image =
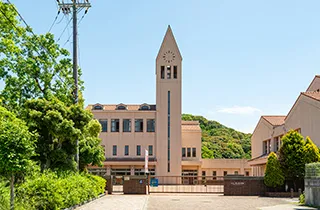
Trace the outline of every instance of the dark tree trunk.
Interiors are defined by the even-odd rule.
[[[10,186],[10,210],[14,210],[14,176],[12,173],[11,177]]]

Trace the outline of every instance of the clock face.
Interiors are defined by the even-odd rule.
[[[163,54],[163,58],[165,62],[166,61],[168,63],[170,63],[174,61],[175,59],[175,54],[171,51],[170,50],[166,52]]]

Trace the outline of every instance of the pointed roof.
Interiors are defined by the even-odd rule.
[[[170,50],[175,50],[182,61],[182,57],[178,46],[174,36],[171,28],[169,24],[166,32],[166,33],[164,37],[160,48],[156,59],[159,59],[159,57],[161,53],[164,49],[166,47],[171,44],[176,49],[172,49]]]
[[[304,92],[300,93],[302,94],[316,100],[320,101],[320,92],[318,91],[306,91],[308,92]]]
[[[306,91],[310,91],[311,86],[312,86],[315,81],[315,80],[320,78],[320,75],[315,75],[315,76],[312,81],[308,87]]]
[[[275,115],[273,116],[262,116],[262,118],[263,118],[272,125],[275,126],[283,125],[284,123],[284,119],[285,121],[286,116],[278,115],[280,116]]]

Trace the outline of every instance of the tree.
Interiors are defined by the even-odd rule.
[[[30,158],[35,155],[34,150],[34,135],[28,131],[28,128],[25,123],[21,120],[15,117],[15,115],[4,108],[0,106],[0,174],[11,178],[10,185],[10,203],[11,209],[14,209],[14,186],[15,176],[22,173],[26,172],[28,167],[31,162]]]
[[[4,14],[0,13],[0,53],[0,80],[4,81],[5,85],[3,89],[0,93],[0,97],[2,100],[2,105],[12,112],[20,113],[23,103],[29,99],[42,98],[50,100],[53,95],[67,105],[71,105],[73,101],[72,91],[74,87],[72,73],[72,63],[69,52],[58,45],[54,40],[54,36],[49,33],[42,35],[35,35],[30,28],[22,27],[12,4],[7,4],[0,2],[0,9]],[[83,90],[83,83],[79,78],[80,90]]]
[[[271,187],[275,188],[284,184],[284,177],[281,168],[280,163],[278,159],[276,154],[273,152],[271,152],[268,157],[264,179],[264,183],[269,187]]]
[[[281,167],[282,170],[287,181],[288,180],[292,180],[296,189],[296,181],[301,180],[304,178],[305,171],[304,150],[305,152],[304,147],[305,143],[302,135],[296,131],[292,130],[290,130],[287,134],[283,136],[282,141],[282,145],[280,148],[279,159]]]
[[[82,170],[86,164],[100,165],[104,158],[104,154],[103,149],[100,145],[101,139],[97,138],[101,128],[100,124],[95,120],[93,120],[93,115],[89,111],[85,110],[79,105],[75,105],[67,106],[62,102],[55,98],[50,101],[43,99],[35,99],[27,101],[25,104],[23,117],[29,126],[30,131],[37,132],[38,134],[36,152],[38,154],[34,159],[41,164],[41,170],[50,169],[76,170],[76,164],[74,160],[76,153],[76,140],[79,139],[79,154]]]
[[[202,153],[201,151],[202,158],[207,159],[214,159],[213,151],[209,149],[208,149],[206,145],[203,145],[202,148]]]
[[[304,158],[305,164],[316,162],[319,162],[320,160],[320,156],[318,147],[316,146],[310,138],[307,135],[306,140],[304,147],[304,154],[305,154]]]

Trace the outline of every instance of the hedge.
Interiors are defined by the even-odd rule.
[[[16,187],[16,199],[15,199],[18,209],[39,210],[52,210],[68,208],[96,197],[105,191],[106,180],[97,176],[86,174],[69,173],[67,174],[58,174],[54,172],[46,172],[44,173],[38,173],[31,177],[27,177],[24,182]],[[0,192],[2,190],[0,182]],[[7,198],[4,199],[8,202]],[[1,195],[0,200],[1,202]]]
[[[320,162],[316,162],[318,163],[314,163],[306,164],[305,166],[306,174],[305,172],[305,177],[308,178],[316,177],[320,177]]]

